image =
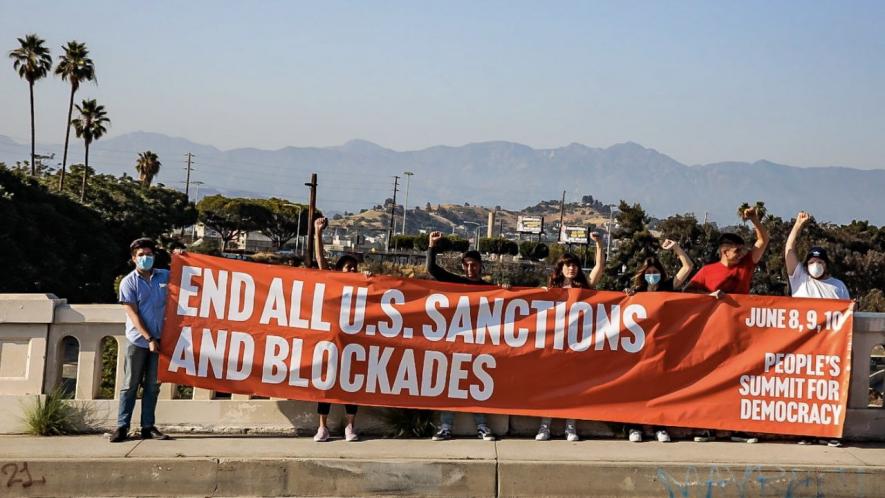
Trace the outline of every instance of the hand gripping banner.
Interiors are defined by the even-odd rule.
[[[706,295],[649,292],[627,297],[623,293],[569,289],[506,289],[265,265],[192,254],[174,256],[159,367],[159,380],[227,392],[304,400],[382,406],[555,417],[654,425],[832,437],[842,436],[848,394],[853,305],[849,301],[734,295],[718,300]]]

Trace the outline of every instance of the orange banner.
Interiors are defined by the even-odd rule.
[[[233,393],[367,405],[523,415],[769,433],[841,437],[848,396],[853,305],[848,301],[733,295],[718,300],[705,295],[671,293],[639,293],[628,298],[624,293],[570,289],[505,289],[264,265],[193,254],[173,257],[159,371],[159,380]]]

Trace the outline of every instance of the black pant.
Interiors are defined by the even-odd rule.
[[[330,403],[319,402],[317,405],[317,413],[320,415],[327,415],[330,413],[331,405]],[[345,411],[347,415],[354,415],[357,413],[358,407],[357,405],[345,404]]]

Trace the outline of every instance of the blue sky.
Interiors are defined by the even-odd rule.
[[[123,1],[31,2],[0,0],[0,45],[6,53],[17,46],[16,37],[32,31],[46,39],[56,57],[63,43],[73,38],[88,43],[97,66],[99,85],[83,87],[78,98],[93,97],[105,104],[113,123],[110,136],[138,130],[164,133],[223,148],[333,145],[361,137],[398,150],[507,139],[537,147],[555,147],[575,142],[599,147],[630,140],[656,149],[686,163],[763,159],[804,166],[842,165],[869,168],[885,167],[885,2],[742,1],[738,2],[490,2],[127,2]],[[6,60],[6,69],[0,68],[0,133],[24,142],[28,136],[27,88]],[[37,83],[38,142],[62,143],[68,87],[56,78]]]

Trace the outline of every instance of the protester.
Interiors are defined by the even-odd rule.
[[[805,298],[850,299],[849,291],[842,281],[833,277],[829,271],[830,263],[826,249],[821,247],[812,247],[807,253],[803,262],[799,262],[796,248],[797,240],[805,225],[811,220],[811,216],[806,212],[802,211],[797,215],[795,223],[786,241],[785,252],[786,267],[792,292],[792,297]]]
[[[123,306],[126,316],[126,336],[128,343],[125,349],[123,382],[120,390],[117,428],[110,438],[110,442],[122,442],[128,438],[131,420],[139,386],[143,388],[141,408],[141,438],[146,439],[170,439],[155,427],[155,411],[159,389],[157,374],[161,334],[164,320],[169,270],[154,268],[156,242],[147,238],[140,238],[130,244],[130,253],[135,269],[123,278],[119,287],[119,301]]]
[[[744,210],[743,217],[754,225],[756,240],[752,247],[747,248],[743,238],[734,233],[723,233],[719,239],[719,261],[703,266],[691,280],[686,290],[709,293],[718,299],[726,293],[743,294],[749,294],[753,275],[756,266],[762,258],[769,242],[769,233],[762,224],[755,207]]]
[[[625,290],[628,295],[636,292],[655,291],[681,291],[693,269],[694,265],[685,251],[674,240],[666,239],[660,246],[665,250],[672,250],[680,261],[681,266],[675,277],[669,278],[666,269],[656,256],[646,258],[641,268],[634,274],[631,287]]]
[[[315,247],[316,261],[320,270],[328,270],[329,266],[325,258],[322,234],[328,223],[326,218],[319,218],[314,221],[315,233]],[[313,440],[317,442],[327,442],[331,434],[326,423],[331,409],[331,403],[319,402],[317,406],[317,412],[319,416],[319,426]],[[355,419],[358,409],[358,405],[345,404],[345,415],[347,423],[345,427],[345,440],[349,442],[358,441],[359,437],[355,429]],[[335,263],[334,270],[349,273],[354,273],[358,271],[358,262],[356,258],[350,255],[343,255]]]
[[[787,239],[785,247],[785,257],[786,267],[793,298],[799,298],[850,299],[849,291],[842,281],[832,276],[829,270],[830,262],[826,249],[822,247],[812,247],[807,253],[803,262],[799,261],[796,247],[798,239],[803,229],[811,219],[809,213],[802,211],[797,214],[795,223]],[[840,440],[832,439],[828,441],[820,441],[832,447],[842,446]],[[802,439],[798,442],[803,445],[812,444],[812,440]]]
[[[439,242],[444,237],[441,232],[435,231],[429,234],[428,250],[426,256],[426,271],[438,281],[471,285],[489,285],[482,278],[482,260],[479,251],[471,250],[462,254],[461,263],[464,275],[457,275],[446,270],[437,265],[436,260]],[[441,425],[438,432],[432,437],[432,441],[443,441],[452,439],[452,430],[454,423],[454,412],[445,411],[440,414]],[[486,441],[495,441],[495,436],[487,424],[485,414],[475,413],[473,417],[478,437]]]
[[[589,280],[585,275],[581,267],[581,260],[572,253],[564,253],[557,261],[549,278],[547,288],[566,288],[593,289],[602,277],[605,264],[605,253],[600,236],[593,231],[590,238],[595,242],[596,248],[595,266],[591,271]],[[550,427],[553,420],[549,417],[542,417],[535,439],[539,441],[545,441],[550,439]],[[568,441],[578,441],[579,437],[576,428],[576,420],[567,418],[565,425],[565,436]]]
[[[714,298],[721,299],[726,293],[749,294],[753,275],[756,266],[762,258],[769,242],[769,233],[762,224],[756,208],[749,208],[744,210],[742,217],[753,224],[756,238],[754,245],[747,249],[744,239],[735,233],[725,233],[720,236],[718,249],[720,260],[706,265],[694,276],[687,287],[689,291],[710,293]],[[716,439],[713,430],[705,430],[701,435],[693,437],[695,442],[708,442]],[[735,434],[730,438],[735,441],[754,443],[758,442],[758,438],[743,434]]]
[[[674,240],[666,239],[660,246],[665,250],[672,250],[680,260],[681,266],[675,277],[669,279],[666,269],[657,257],[653,256],[646,259],[642,267],[635,273],[631,287],[625,290],[627,294],[631,295],[637,292],[648,292],[681,290],[693,269],[693,263],[685,251]],[[632,442],[642,442],[642,430],[637,427],[628,427],[628,440]],[[660,442],[670,442],[671,438],[666,428],[660,427],[655,430],[656,439]]]

